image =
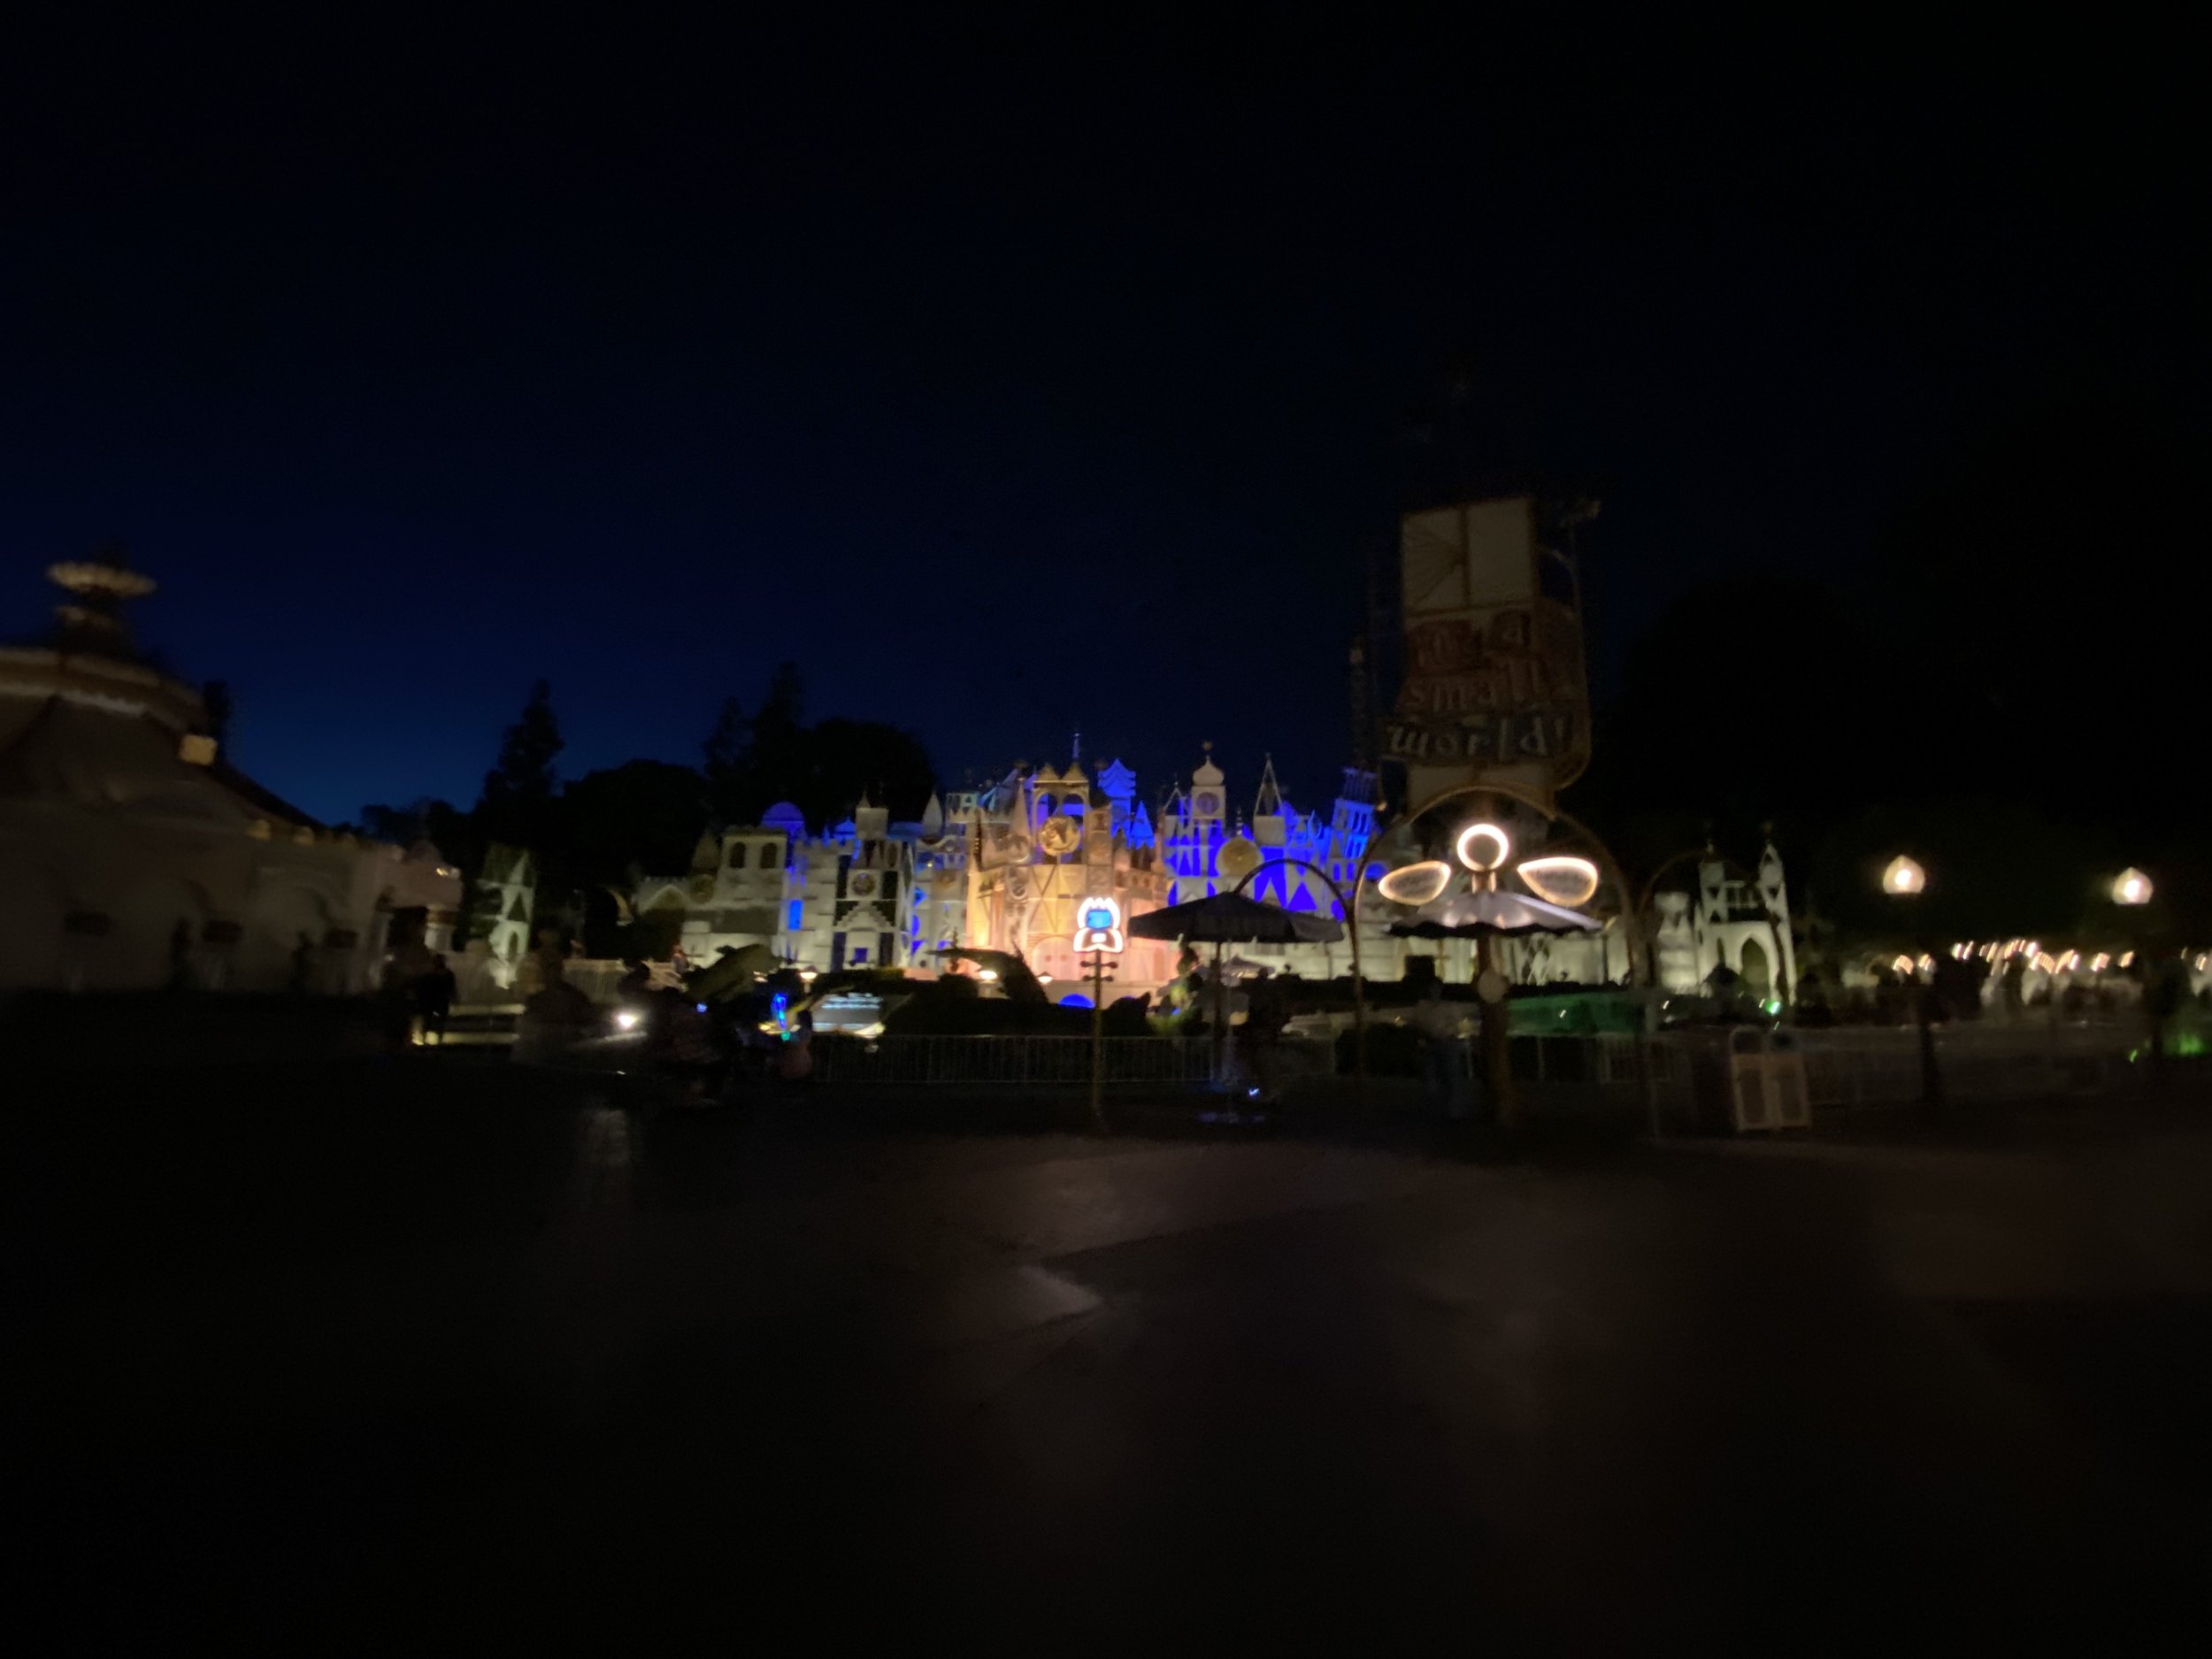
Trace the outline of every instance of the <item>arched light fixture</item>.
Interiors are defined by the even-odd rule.
[[[1454,874],[1449,864],[1440,860],[1428,860],[1392,871],[1379,879],[1376,887],[1384,898],[1394,902],[1416,906],[1428,903],[1442,893]]]
[[[1558,905],[1573,909],[1586,902],[1595,895],[1601,880],[1599,869],[1589,859],[1571,856],[1553,856],[1528,860],[1517,867],[1516,873],[1540,897]]]
[[[1925,884],[1925,872],[1916,862],[1909,856],[1901,855],[1892,860],[1884,871],[1881,883],[1884,892],[1892,895],[1907,896],[1917,895],[1924,890]]]
[[[2114,902],[2129,907],[2147,903],[2153,895],[2153,885],[2149,878],[2139,870],[2131,867],[2116,878],[2112,885],[2111,895]]]
[[[1471,871],[1480,873],[1493,872],[1504,865],[1511,855],[1511,842],[1506,832],[1495,824],[1479,822],[1469,826],[1460,833],[1455,844],[1455,850],[1460,862]]]

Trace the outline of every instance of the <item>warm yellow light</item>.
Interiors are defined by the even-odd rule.
[[[1924,954],[1918,960],[1917,966],[1919,970],[1924,972],[1933,971],[1935,964],[1932,956]]]
[[[2123,954],[2119,960],[2119,965],[2123,970],[2131,968],[2136,954],[2131,950]]]
[[[2148,877],[2140,871],[2131,867],[2121,873],[2112,884],[2111,895],[2116,903],[2131,906],[2147,903],[2153,895],[2153,885]]]
[[[1909,856],[1900,855],[1890,862],[1883,872],[1882,884],[1884,891],[1893,895],[1906,896],[1916,895],[1923,891],[1925,884],[1925,872],[1916,862]]]
[[[1226,841],[1217,855],[1217,872],[1223,877],[1233,880],[1240,879],[1259,867],[1263,858],[1257,846],[1248,838],[1240,835]]]
[[[1411,905],[1425,904],[1441,894],[1454,874],[1449,864],[1440,860],[1429,860],[1388,872],[1377,882],[1378,891],[1390,902]]]
[[[2092,972],[2101,973],[2108,968],[2111,963],[2111,956],[2106,953],[2099,953],[2090,964]]]
[[[983,968],[978,971],[976,976],[979,980],[988,982],[996,981],[1000,976],[995,969]]]
[[[1554,903],[1571,908],[1582,905],[1594,895],[1600,884],[1600,872],[1593,862],[1579,856],[1554,856],[1527,861],[1517,867],[1516,873],[1537,895]]]
[[[1915,965],[1912,956],[1900,953],[1893,960],[1892,966],[1894,971],[1901,974],[1909,974],[1914,971]]]
[[[2032,965],[2035,969],[2048,974],[2054,974],[2058,971],[2059,964],[2055,959],[2045,954],[2039,952],[2034,955]]]
[[[1463,830],[1457,839],[1455,850],[1460,862],[1471,871],[1482,872],[1496,870],[1505,864],[1511,853],[1511,842],[1507,833],[1501,826],[1486,822],[1477,822]]]

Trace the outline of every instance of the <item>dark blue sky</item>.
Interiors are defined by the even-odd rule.
[[[0,103],[9,250],[0,266],[0,630],[43,616],[42,565],[114,536],[165,583],[143,628],[189,675],[232,681],[240,764],[323,816],[427,793],[468,801],[533,677],[551,678],[573,773],[641,754],[691,759],[725,693],[754,699],[779,657],[803,665],[812,708],[918,727],[946,775],[1063,755],[1072,726],[1161,781],[1211,737],[1241,785],[1272,747],[1295,796],[1317,797],[1344,750],[1343,648],[1361,619],[1361,571],[1425,457],[1402,434],[1455,362],[1473,365],[1455,453],[1606,479],[1588,577],[1604,654],[1701,575],[1750,565],[1847,576],[1914,474],[2055,381],[2079,381],[2202,426],[2202,138],[2175,43],[2137,35],[2043,42],[1957,35],[1757,38],[1679,23],[1627,36],[1591,21],[1340,37],[988,35],[936,22],[904,39],[849,17],[820,39],[696,35],[615,18],[597,35],[420,27],[364,12],[344,35],[315,17],[273,15],[228,38],[131,31],[17,43]]]

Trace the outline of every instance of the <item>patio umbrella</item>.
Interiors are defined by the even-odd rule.
[[[1127,932],[1134,937],[1214,944],[1214,1069],[1217,1080],[1221,1074],[1224,1028],[1222,949],[1227,943],[1332,943],[1344,937],[1342,926],[1329,917],[1291,911],[1234,893],[1222,893],[1135,916],[1128,922]]]
[[[1491,970],[1491,940],[1496,936],[1602,932],[1604,923],[1579,911],[1526,895],[1494,889],[1479,888],[1430,902],[1408,921],[1393,924],[1387,931],[1395,937],[1477,939],[1485,972]],[[1511,1084],[1506,1056],[1506,1029],[1502,1008],[1485,1007],[1481,1028],[1484,1054],[1501,1123],[1511,1121]]]
[[[1459,894],[1426,906],[1410,921],[1393,924],[1388,930],[1393,936],[1429,939],[1601,932],[1605,924],[1594,917],[1539,899],[1504,891],[1490,890]]]
[[[1134,916],[1128,923],[1127,933],[1135,937],[1198,943],[1333,943],[1343,938],[1343,927],[1332,918],[1316,914],[1294,912],[1234,893],[1223,893]]]

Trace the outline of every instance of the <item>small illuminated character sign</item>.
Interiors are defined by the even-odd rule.
[[[1086,898],[1079,907],[1073,942],[1076,953],[1118,955],[1124,951],[1125,941],[1122,926],[1122,913],[1118,902],[1109,895]]]

